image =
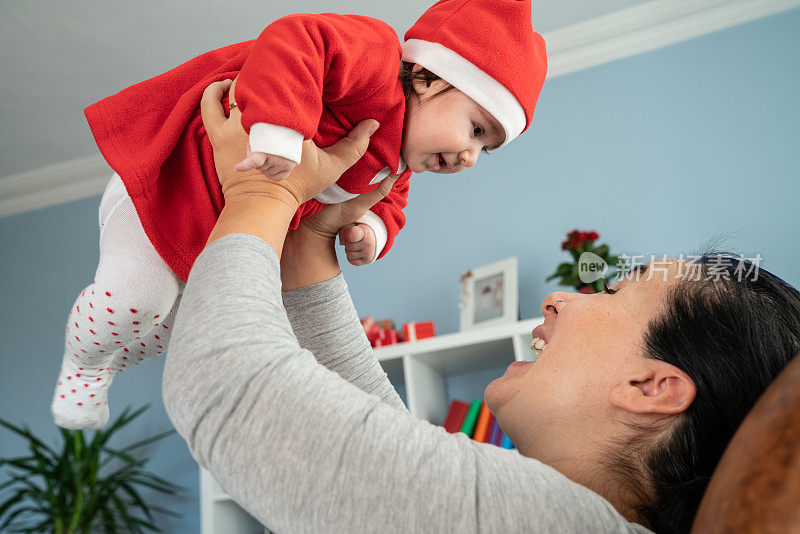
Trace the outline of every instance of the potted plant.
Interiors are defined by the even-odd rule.
[[[0,458],[0,467],[9,467],[8,479],[0,487],[12,494],[0,502],[0,532],[51,532],[57,534],[134,532],[161,531],[154,523],[154,512],[177,516],[174,512],[145,502],[138,491],[143,487],[165,494],[175,494],[182,488],[150,473],[144,467],[148,460],[134,457],[134,452],[175,432],[171,430],[142,440],[120,449],[109,447],[109,440],[114,434],[141,414],[148,406],[135,410],[125,409],[119,417],[103,430],[96,431],[90,440],[81,430],[73,431],[61,429],[61,449],[51,448],[38,438],[26,427],[22,428],[0,418],[0,425],[26,440],[30,454],[14,458]]]
[[[567,239],[562,242],[562,250],[569,252],[573,261],[561,263],[553,274],[546,279],[546,282],[559,277],[559,284],[573,288],[580,292],[589,294],[602,291],[604,284],[609,282],[615,277],[617,273],[607,274],[610,267],[616,267],[620,261],[617,256],[611,255],[607,244],[595,245],[600,235],[595,231],[580,231],[576,229],[567,234]]]

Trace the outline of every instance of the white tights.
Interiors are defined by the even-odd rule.
[[[162,354],[166,349],[172,322],[184,285],[157,253],[145,234],[132,203],[119,176],[114,174],[105,191],[100,204],[100,259],[93,283],[81,291],[70,313],[66,330],[65,350],[51,409],[57,425],[71,429],[97,429],[105,425],[109,416],[107,392],[115,374],[127,367]]]

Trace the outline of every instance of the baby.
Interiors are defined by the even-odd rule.
[[[255,41],[235,44],[203,54],[167,72],[126,89],[86,108],[85,113],[100,151],[115,172],[100,205],[100,260],[93,283],[79,294],[68,321],[64,357],[52,405],[55,422],[65,428],[101,428],[108,420],[107,390],[116,372],[164,352],[168,340],[172,317],[194,260],[201,253],[224,202],[199,108],[201,95],[210,82],[236,78],[235,87],[222,104],[239,107],[250,144],[246,158],[236,166],[240,170],[258,168],[270,179],[283,179],[300,160],[302,140],[311,138],[321,148],[333,144],[359,122],[370,117],[380,123],[365,155],[335,183],[299,208],[289,229],[329,204],[339,203],[371,190],[389,174],[400,174],[391,192],[354,225],[339,232],[349,261],[358,266],[385,256],[403,225],[411,172],[455,173],[475,164],[480,151],[503,147],[528,128],[546,73],[545,44],[532,28],[530,0],[442,0],[425,12],[400,42],[392,28],[378,20],[358,15],[304,14],[287,16],[270,24]]]

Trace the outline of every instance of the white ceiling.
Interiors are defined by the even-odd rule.
[[[225,45],[255,38],[270,21],[293,12],[324,12],[357,13],[383,19],[401,35],[432,2],[428,0],[408,0],[400,2],[353,0],[334,4],[320,0],[230,0],[224,1],[198,0],[3,0],[0,22],[0,55],[3,75],[0,82],[0,177],[98,153],[82,114],[84,107],[127,86],[161,73],[200,53]],[[643,0],[537,0],[534,5],[534,27],[541,33],[564,27],[624,8],[647,3]]]

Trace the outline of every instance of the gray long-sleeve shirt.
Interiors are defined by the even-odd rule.
[[[207,468],[240,505],[275,532],[500,532],[584,533],[589,532],[651,532],[640,525],[629,523],[602,497],[537,460],[492,445],[476,443],[461,433],[452,434],[408,413],[372,353],[341,275],[325,282],[285,293],[281,300],[278,254],[268,244],[253,236],[238,233],[214,241],[195,261],[175,322],[164,373],[163,393],[168,414],[199,464]]]

